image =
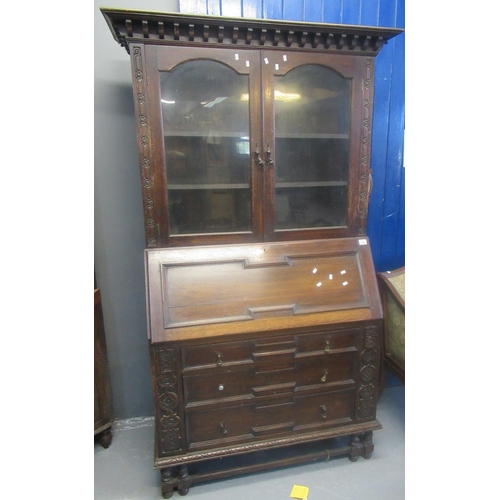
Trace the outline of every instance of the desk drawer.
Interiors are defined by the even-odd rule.
[[[312,430],[319,428],[345,424],[352,421],[355,396],[355,389],[350,389],[307,396],[291,397],[289,401],[260,406],[255,403],[204,411],[199,410],[186,413],[187,432],[189,443],[189,449],[221,446],[256,439],[274,437],[300,431]]]
[[[341,353],[359,349],[363,330],[357,329],[350,329],[338,331],[276,338],[265,338],[254,341],[223,343],[186,347],[182,348],[182,356],[183,372],[189,372],[199,370],[215,369],[222,370],[237,366],[255,364],[261,366],[269,365],[274,366],[286,364],[296,359],[321,356],[325,354]]]
[[[296,359],[320,356],[323,354],[333,354],[331,353],[359,350],[362,342],[362,329],[349,329],[330,332],[304,335],[297,336],[295,341],[296,345]]]
[[[252,364],[252,349],[253,343],[249,342],[236,342],[230,343],[213,344],[200,346],[186,347],[182,349],[182,359],[183,371],[187,372],[204,369],[216,369],[220,371],[228,368],[234,366]]]
[[[184,375],[184,394],[187,407],[194,403],[200,404],[235,399],[247,399],[268,397],[300,391],[306,391],[315,389],[322,390],[335,386],[354,384],[357,361],[356,351],[347,353],[323,355],[319,359],[293,363],[286,366],[278,366],[273,369],[266,367],[253,367],[247,370],[226,371],[218,373],[201,374],[192,376]]]

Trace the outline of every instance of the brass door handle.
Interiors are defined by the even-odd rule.
[[[217,354],[217,360],[216,364],[219,366],[221,366],[223,362],[222,361],[222,356],[221,354]]]
[[[266,152],[267,160],[266,160],[269,165],[273,165],[274,163],[274,162],[271,156],[271,152],[269,144],[267,144]]]
[[[328,373],[328,370],[324,370],[323,373],[323,375],[320,380],[322,381],[320,382],[326,382],[326,377]]]
[[[257,144],[256,143],[254,153],[255,159],[257,163],[259,166],[263,166],[264,165],[264,161],[262,160],[260,156],[260,152]]]

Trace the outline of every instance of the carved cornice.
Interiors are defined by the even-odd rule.
[[[225,46],[273,48],[284,48],[288,50],[301,49],[314,49],[322,51],[358,53],[375,56],[387,41],[404,30],[396,28],[388,28],[285,21],[219,17],[171,13],[164,13],[102,8],[101,10],[116,41],[129,52],[129,43],[136,43],[201,46]]]

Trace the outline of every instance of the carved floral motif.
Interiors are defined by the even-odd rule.
[[[162,453],[169,453],[182,449],[180,425],[181,421],[178,414],[179,408],[179,399],[177,393],[177,378],[175,374],[176,364],[175,354],[173,349],[160,349],[154,350],[155,362],[155,381],[160,417],[158,423],[159,427],[160,447]]]
[[[360,383],[358,413],[358,418],[373,418],[375,415],[376,402],[375,397],[376,394],[375,387],[378,366],[377,361],[379,353],[380,332],[374,327],[368,327],[365,332],[363,343],[363,350],[361,354]]]
[[[366,58],[365,76],[363,80],[363,123],[360,158],[361,158],[360,169],[360,177],[358,213],[358,235],[362,236],[366,234],[366,219],[368,210],[369,194],[369,179],[370,175],[369,168],[369,157],[370,153],[369,149],[370,143],[369,138],[372,104],[372,82],[373,62],[372,58]]]
[[[139,149],[141,157],[141,171],[143,183],[144,214],[145,220],[146,238],[148,247],[157,247],[157,229],[158,225],[154,218],[154,204],[152,196],[153,193],[151,180],[150,161],[150,154],[148,126],[148,120],[146,110],[146,101],[144,85],[143,59],[141,47],[133,47],[133,57],[135,84],[138,113],[138,121],[141,130],[139,143]]]

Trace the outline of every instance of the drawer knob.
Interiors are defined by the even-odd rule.
[[[227,435],[227,430],[225,421],[221,421],[219,424],[223,435]]]
[[[325,352],[329,352],[330,350],[330,346],[329,341],[326,341],[325,344],[324,350]]]
[[[328,373],[328,370],[324,370],[323,372],[323,376],[321,378],[321,382],[326,382],[326,377]]]
[[[224,386],[223,384],[219,384],[218,389],[219,391],[223,391],[224,390]]]
[[[327,417],[327,412],[326,405],[320,405],[321,417],[326,419]]]
[[[222,356],[221,354],[217,354],[217,365],[220,366],[222,365]]]

